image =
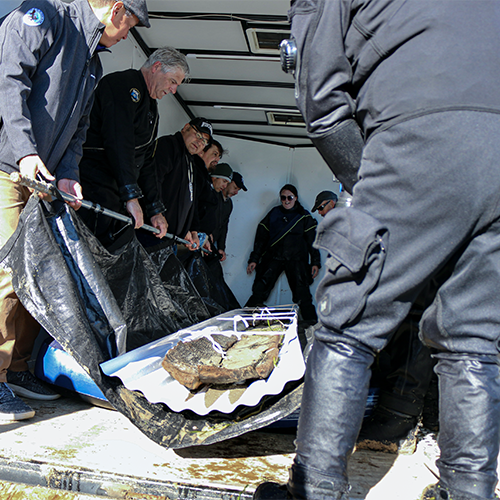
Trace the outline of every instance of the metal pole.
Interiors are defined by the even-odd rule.
[[[18,184],[23,185],[41,193],[47,194],[55,198],[68,202],[80,201],[82,207],[93,211],[99,214],[102,214],[123,222],[130,226],[134,224],[133,218],[108,209],[96,203],[86,200],[79,200],[74,196],[60,190],[54,185],[41,181],[27,178],[23,176],[18,172],[12,172],[10,176],[11,181]],[[187,240],[170,233],[166,233],[164,237],[179,243],[194,247],[194,244]],[[160,230],[150,225],[144,224],[140,228],[156,234],[160,234]],[[201,251],[210,254],[208,250],[201,248]]]

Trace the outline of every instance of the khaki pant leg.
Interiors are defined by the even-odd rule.
[[[14,371],[22,371],[28,368],[27,362],[30,357],[36,337],[40,329],[39,325],[25,309],[14,292],[10,275],[0,267],[0,382],[6,382],[6,372],[9,367]],[[0,171],[0,247],[2,247],[16,230],[20,214],[30,195],[30,191],[26,188],[12,183],[8,175]]]

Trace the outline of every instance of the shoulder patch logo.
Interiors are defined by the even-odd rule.
[[[42,24],[44,20],[44,14],[40,9],[36,8],[31,8],[23,17],[23,22],[28,26],[38,26]]]
[[[141,98],[141,95],[139,90],[135,88],[131,88],[133,89],[130,89],[130,95],[133,102],[139,102]]]

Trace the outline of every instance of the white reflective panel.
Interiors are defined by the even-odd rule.
[[[205,85],[201,86],[194,84],[189,84],[178,89],[184,100],[216,102],[222,106],[226,103],[239,104],[250,104],[267,107],[274,109],[279,108],[279,106],[295,107],[294,89],[287,89],[253,86],[247,87],[241,86]]]
[[[242,31],[240,22],[220,21],[207,21],[172,19],[150,19],[151,24],[151,28],[139,30],[144,41],[151,47],[173,46],[179,49],[196,49],[225,51],[229,50],[247,52],[248,48],[244,32]]]
[[[209,13],[257,14],[276,15],[285,15],[290,6],[289,0],[187,0],[148,0],[148,8],[150,12],[186,12]]]
[[[222,60],[224,59],[206,58],[210,56],[194,57],[194,54],[188,54],[188,61],[192,74],[193,78],[232,80],[276,82],[282,83],[293,84],[294,80],[291,74],[284,73],[281,69],[279,58],[273,58],[273,61],[263,61],[256,59],[246,59],[242,60],[232,59]]]

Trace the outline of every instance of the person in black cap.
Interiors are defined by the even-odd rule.
[[[229,220],[233,209],[233,203],[231,198],[236,195],[237,195],[240,190],[248,191],[244,184],[242,175],[238,172],[233,171],[232,175],[232,179],[222,191],[220,194],[218,201],[218,222],[217,227],[213,234],[213,237],[217,251],[221,254],[220,262],[224,262],[227,256],[225,251]]]
[[[246,303],[247,307],[262,306],[267,299],[280,275],[285,272],[291,290],[294,303],[298,304],[303,320],[312,324],[316,323],[317,317],[309,287],[313,280],[318,274],[321,263],[319,250],[313,247],[316,232],[317,222],[308,211],[304,209],[298,200],[298,195],[296,187],[290,184],[285,184],[280,191],[281,205],[274,207],[258,225],[253,249],[248,260],[247,274],[251,274],[256,268],[256,275],[252,290],[252,294]]]
[[[216,302],[225,310],[230,310],[242,307],[225,281],[223,269],[221,263],[225,258],[225,251],[219,247],[222,239],[221,236],[224,232],[223,244],[225,249],[225,237],[227,233],[227,225],[229,217],[225,211],[228,204],[224,200],[223,190],[232,182],[233,175],[233,171],[229,164],[220,162],[210,174],[213,185],[213,191],[215,195],[216,205],[213,211],[214,225],[212,232],[208,237],[212,253],[211,255],[204,255],[204,261],[207,266],[207,275],[211,282],[210,290],[212,291],[211,297]]]
[[[337,195],[331,191],[321,191],[317,196],[313,207],[312,212],[318,211],[318,212],[323,218],[330,210],[334,209],[338,199]]]
[[[136,230],[144,224],[144,211],[150,219],[151,225],[159,229],[158,238],[162,238],[167,230],[167,223],[162,213],[165,209],[157,182],[156,168],[153,157],[159,117],[157,101],[170,93],[174,93],[189,73],[186,57],[174,48],[164,47],[155,51],[139,70],[132,69],[111,73],[103,78],[97,90],[86,141],[83,148],[84,154],[80,164],[82,186],[87,199],[115,211],[133,215]],[[123,223],[91,211],[82,211],[81,216],[89,228],[99,239],[103,245],[111,249],[128,242],[133,235],[133,227],[125,228]]]
[[[196,209],[197,213],[195,219],[197,223],[194,229],[198,232],[200,238],[201,246],[206,241],[206,246],[210,247],[210,240],[209,235],[211,235],[215,229],[216,223],[217,198],[212,181],[209,169],[211,165],[204,162],[199,153],[193,156],[195,187]],[[198,118],[198,124],[196,128],[208,130],[206,126],[211,125],[206,119]],[[212,135],[210,134],[209,142],[205,147],[213,141]]]
[[[218,193],[221,193],[223,189],[225,189],[232,180],[233,172],[232,168],[226,163],[219,163],[215,168],[210,174],[212,181],[214,190]]]
[[[35,2],[24,2],[2,19],[0,29],[0,80],[2,88],[0,103],[0,212],[0,246],[4,245],[17,228],[19,217],[31,194],[30,190],[11,181],[9,175],[16,171],[33,180],[37,176],[56,182],[58,188],[80,199],[82,195],[78,167],[95,88],[103,73],[99,53],[106,47],[110,47],[126,37],[130,29],[140,22],[149,25],[145,1],[135,1],[137,7],[143,5],[145,9],[128,10],[123,2],[111,0],[78,0],[68,3],[57,0],[39,0]],[[31,418],[36,412],[12,392],[34,399],[50,400],[60,397],[32,375],[27,365],[40,326],[23,307],[13,289],[11,276],[4,270],[0,270],[0,420],[21,420]],[[81,205],[78,200],[70,204],[76,209]]]
[[[136,26],[140,26],[150,28],[150,24],[149,20],[147,7],[146,0],[122,0],[123,5],[128,12],[134,15],[138,18],[139,22]]]
[[[212,137],[212,124],[203,118],[194,118],[175,134],[161,137],[157,140],[156,149],[154,156],[158,174],[158,182],[161,192],[161,199],[165,206],[169,232],[190,242],[189,250],[195,250],[199,248],[198,229],[199,225],[195,201],[198,188],[195,184],[195,161],[201,161],[198,155],[209,142]],[[139,231],[138,237],[142,244],[150,253],[161,247],[171,245],[173,242],[160,242],[145,231]]]
[[[202,142],[203,146],[201,150],[203,150],[210,142],[213,138],[213,127],[211,123],[207,119],[199,117],[195,117],[189,122],[189,126],[193,129],[198,140]],[[196,152],[191,154],[197,154],[201,151]]]
[[[226,208],[230,204],[225,202],[224,191],[232,181],[234,173],[231,167],[226,163],[219,163],[211,174],[214,189],[216,192],[217,204],[215,212],[215,216],[216,224],[211,236],[211,243],[213,247],[213,250],[220,254],[220,261],[225,261],[225,236],[222,242],[222,234],[227,235],[227,226],[229,218]],[[222,250],[220,246],[221,242],[224,245]],[[230,208],[232,209],[232,204]]]
[[[238,172],[234,171],[233,174],[232,182],[228,187],[225,194],[230,197],[234,196],[235,195],[241,190],[247,191],[248,190],[244,183],[244,181],[242,175]],[[233,184],[233,186],[230,185]]]

